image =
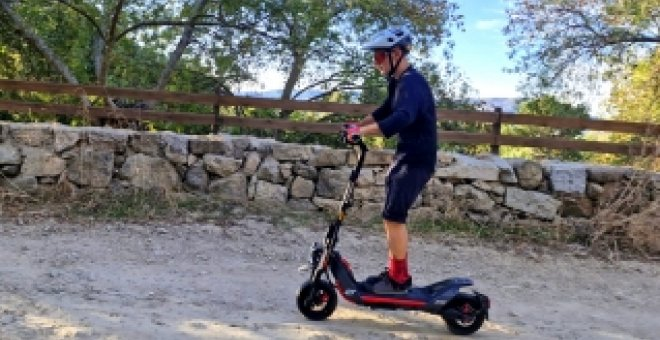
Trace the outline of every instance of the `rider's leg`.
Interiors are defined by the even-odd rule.
[[[408,244],[408,234],[406,224],[388,220],[383,219],[388,244],[389,256],[391,258],[398,259],[402,259],[407,257]]]
[[[390,168],[385,183],[386,197],[383,212],[384,226],[387,238],[388,246],[389,263],[388,270],[378,275],[368,277],[364,282],[366,286],[370,286],[374,292],[403,291],[412,285],[412,279],[408,271],[408,234],[406,226],[406,221],[409,210],[432,174],[432,169],[418,168],[403,164],[396,164]]]
[[[408,270],[408,234],[406,224],[385,219],[384,223],[388,245],[389,264],[388,269],[389,275],[392,279],[401,284],[405,283],[410,277]]]

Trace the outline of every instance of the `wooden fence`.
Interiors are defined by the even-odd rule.
[[[442,142],[452,142],[462,144],[482,144],[491,145],[491,152],[498,153],[500,145],[562,149],[633,155],[652,156],[660,156],[660,124],[540,116],[506,113],[500,111],[490,112],[462,110],[437,110],[439,121],[453,121],[491,124],[491,133],[473,133],[458,131],[439,131],[439,137]],[[335,113],[360,118],[374,110],[375,105],[330,103],[243,97],[238,96],[157,91],[97,86],[6,80],[0,79],[0,90],[72,95],[77,96],[83,95],[158,101],[163,102],[205,104],[216,108],[224,106],[267,108]],[[340,123],[323,123],[301,122],[277,119],[266,119],[230,116],[216,114],[205,114],[186,112],[167,112],[125,108],[117,109],[102,107],[94,107],[84,108],[80,105],[54,104],[4,100],[0,100],[0,110],[43,113],[71,116],[84,115],[92,119],[107,118],[116,119],[120,118],[141,121],[159,121],[189,124],[242,127],[320,133],[337,133],[340,127]],[[502,124],[529,125],[565,129],[578,129],[627,133],[649,138],[657,142],[649,143],[620,143],[588,141],[554,137],[525,137],[500,134]]]

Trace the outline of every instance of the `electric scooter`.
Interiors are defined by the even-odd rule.
[[[462,287],[472,286],[474,282],[470,278],[454,277],[422,287],[412,287],[406,291],[389,294],[376,294],[355,279],[350,265],[335,248],[338,242],[338,235],[347,211],[353,204],[354,189],[368,150],[359,135],[348,141],[344,135],[344,141],[355,148],[360,148],[356,167],[351,173],[349,182],[344,192],[338,216],[330,225],[323,244],[315,242],[312,247],[309,263],[311,271],[309,279],[301,285],[297,295],[297,305],[299,310],[306,318],[316,321],[325,320],[333,314],[337,305],[337,291],[348,301],[374,309],[407,310],[421,311],[441,316],[444,320],[450,332],[457,335],[469,335],[477,331],[488,317],[490,301],[487,296],[476,291],[468,292],[461,291]]]

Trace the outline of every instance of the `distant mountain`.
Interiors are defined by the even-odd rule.
[[[236,95],[253,97],[264,98],[276,99],[281,97],[282,90],[266,90],[262,91],[252,91],[242,92],[236,93]],[[313,97],[322,93],[322,91],[316,90],[310,90],[305,92],[302,96],[295,99],[298,100],[307,100]]]
[[[508,112],[513,113],[517,112],[517,98],[480,98],[478,99],[472,99],[472,101],[480,110],[487,111],[494,111],[497,107],[501,108],[503,112]]]
[[[480,110],[487,111],[493,111],[497,107],[501,107],[503,112],[517,112],[517,98],[477,98],[471,100]],[[282,91],[280,90],[265,90],[263,91],[249,91],[236,93],[236,95],[253,97],[264,98],[280,98]],[[307,100],[317,95],[322,93],[322,91],[315,90],[306,91],[306,92],[296,100]]]

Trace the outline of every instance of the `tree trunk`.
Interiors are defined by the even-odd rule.
[[[75,76],[68,67],[55,53],[42,38],[37,35],[31,28],[27,26],[20,16],[16,13],[6,1],[0,0],[0,6],[8,15],[11,19],[14,26],[26,40],[30,42],[42,55],[64,78],[70,84],[78,85],[79,83]],[[89,101],[86,95],[82,95],[81,98],[84,106],[89,106]]]
[[[103,38],[100,36],[95,34],[93,38],[92,55],[93,60],[92,60],[94,68],[94,75],[97,82],[101,77],[101,72],[103,61],[103,52],[105,45]]]
[[[102,50],[100,72],[97,81],[98,85],[105,86],[107,81],[107,76],[111,61],[114,45],[116,41],[116,34],[118,22],[124,5],[124,0],[119,0],[113,11],[108,31]],[[111,97],[106,96],[105,101],[106,105],[115,108],[117,107]]]
[[[157,84],[154,90],[160,91],[166,86],[174,70],[185,50],[192,40],[192,36],[195,29],[194,18],[200,14],[206,6],[209,0],[198,0],[193,9],[190,23],[184,27],[184,30],[174,51],[170,53],[168,62],[166,66],[163,70],[160,76]]]
[[[119,0],[113,12],[108,32],[103,50],[102,61],[101,65],[100,76],[97,80],[98,84],[103,86],[106,85],[108,71],[111,60],[111,54],[114,47],[115,39],[116,39],[115,35],[119,19],[123,6],[124,0]]]
[[[186,25],[177,45],[174,51],[169,56],[167,64],[161,73],[154,90],[158,91],[162,91],[168,83],[174,70],[185,50],[191,42],[195,27],[194,23],[194,18],[202,12],[208,3],[208,0],[198,0],[194,5],[190,24]],[[158,102],[153,100],[147,103],[148,108],[153,108]]]
[[[29,27],[25,23],[19,15],[15,12],[13,10],[9,4],[3,0],[0,0],[0,5],[13,21],[14,26],[26,40],[33,44],[46,59],[70,84],[79,84],[77,79],[70,70],[47,44],[44,40],[40,37]]]
[[[302,71],[304,67],[305,61],[304,57],[298,53],[299,52],[294,51],[293,56],[293,63],[287,80],[280,99],[291,99],[294,88],[300,78]],[[283,119],[288,119],[288,118],[292,112],[291,110],[283,110],[279,116]]]

